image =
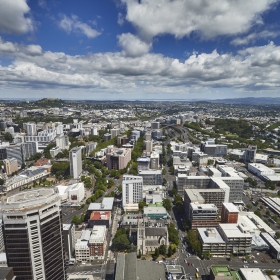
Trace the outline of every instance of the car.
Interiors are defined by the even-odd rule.
[[[247,261],[245,260],[242,262],[247,263]]]
[[[244,268],[248,268],[248,266],[247,265],[243,265]]]

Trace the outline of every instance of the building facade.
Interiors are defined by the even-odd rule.
[[[70,176],[74,178],[74,179],[78,179],[82,172],[82,154],[81,147],[75,147],[69,152],[70,170]]]
[[[34,190],[19,193],[2,200],[1,209],[3,216],[3,228],[5,247],[7,258],[8,266],[13,267],[15,276],[20,280],[41,280],[66,279],[64,261],[64,256],[62,232],[62,219],[60,207],[60,200],[58,194],[52,189],[41,188]]]

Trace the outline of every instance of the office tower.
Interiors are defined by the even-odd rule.
[[[156,129],[154,130],[160,129],[160,123],[158,122],[151,122],[151,129]]]
[[[244,161],[248,163],[254,163],[255,161],[256,154],[257,148],[257,146],[250,146],[245,150],[244,157]]]
[[[36,154],[38,150],[38,142],[24,142],[26,143],[22,143],[21,146],[22,156],[24,161],[28,159],[32,156]]]
[[[145,141],[145,150],[148,152],[152,152],[153,146],[153,142],[148,140],[149,141]]]
[[[64,262],[64,258],[62,232],[62,221],[59,196],[52,188],[42,188],[40,189],[32,190],[18,193],[12,196],[2,199],[1,209],[2,215],[4,240],[8,266],[13,267],[15,276],[20,280],[66,280]]]
[[[143,200],[143,178],[140,176],[123,175],[122,188],[122,205],[125,210],[135,209],[134,208],[138,209],[138,202]]]
[[[82,151],[81,147],[75,147],[70,151],[69,155],[70,167],[70,176],[74,178],[75,179],[79,178],[79,177],[82,172]]]
[[[24,125],[26,129],[26,132],[27,136],[36,136],[37,134],[37,132],[36,123],[27,122],[29,123],[25,123]]]
[[[128,163],[131,159],[131,149],[122,148],[118,148],[112,147],[114,148],[107,148],[106,153],[106,157],[107,167],[109,170],[113,169],[117,169],[116,170],[127,168],[126,167]]]

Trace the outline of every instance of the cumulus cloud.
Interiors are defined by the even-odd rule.
[[[89,25],[80,21],[78,17],[76,15],[72,15],[71,17],[69,17],[63,14],[61,15],[61,19],[58,23],[59,27],[67,33],[69,34],[73,32],[73,33],[82,34],[89,38],[94,38],[100,35],[101,33],[98,31],[94,29]]]
[[[277,37],[279,34],[279,32],[273,31],[263,30],[265,31],[258,32],[254,32],[246,36],[242,37],[238,37],[234,39],[230,42],[231,44],[236,46],[243,45],[247,45],[251,43],[255,43],[257,40],[264,39],[271,39]]]
[[[222,54],[215,50],[209,53],[193,53],[183,61],[159,54],[147,53],[140,56],[128,56],[122,52],[111,53],[113,52],[71,56],[62,52],[43,51],[39,45],[20,45],[0,40],[0,56],[8,57],[13,61],[7,66],[0,65],[0,83],[16,88],[51,88],[56,89],[71,88],[92,90],[101,88],[105,92],[118,92],[126,94],[133,92],[159,93],[163,92],[167,93],[186,92],[197,89],[207,92],[211,89],[224,88],[233,90],[254,92],[261,91],[277,91],[280,86],[279,74],[280,70],[280,47],[272,42],[265,46],[247,48],[241,51],[236,55],[229,53]]]
[[[135,57],[140,56],[144,54],[148,53],[152,46],[152,44],[141,41],[138,37],[130,33],[124,33],[119,36],[118,37],[118,42],[119,46],[123,49],[124,54],[127,56]]]
[[[257,0],[259,1],[250,0],[246,1],[242,0],[231,1],[233,0],[218,0],[214,1],[196,0],[144,0],[140,1],[136,0],[122,0],[127,9],[126,19],[139,29],[140,35],[146,38],[152,38],[155,36],[163,34],[172,34],[177,38],[181,38],[185,36],[189,36],[193,33],[198,34],[201,38],[206,39],[213,38],[220,35],[232,35],[244,33],[250,29],[254,24],[262,24],[261,14],[272,7],[279,0]]]
[[[0,5],[0,32],[8,33],[13,34],[23,34],[34,30],[35,25],[29,14],[30,10],[29,6],[27,5],[26,0],[1,0]]]

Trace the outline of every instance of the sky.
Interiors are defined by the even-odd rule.
[[[101,0],[0,0],[0,98],[51,98],[101,100],[153,100],[157,99],[180,100],[199,100],[248,97],[280,97],[280,0]]]

